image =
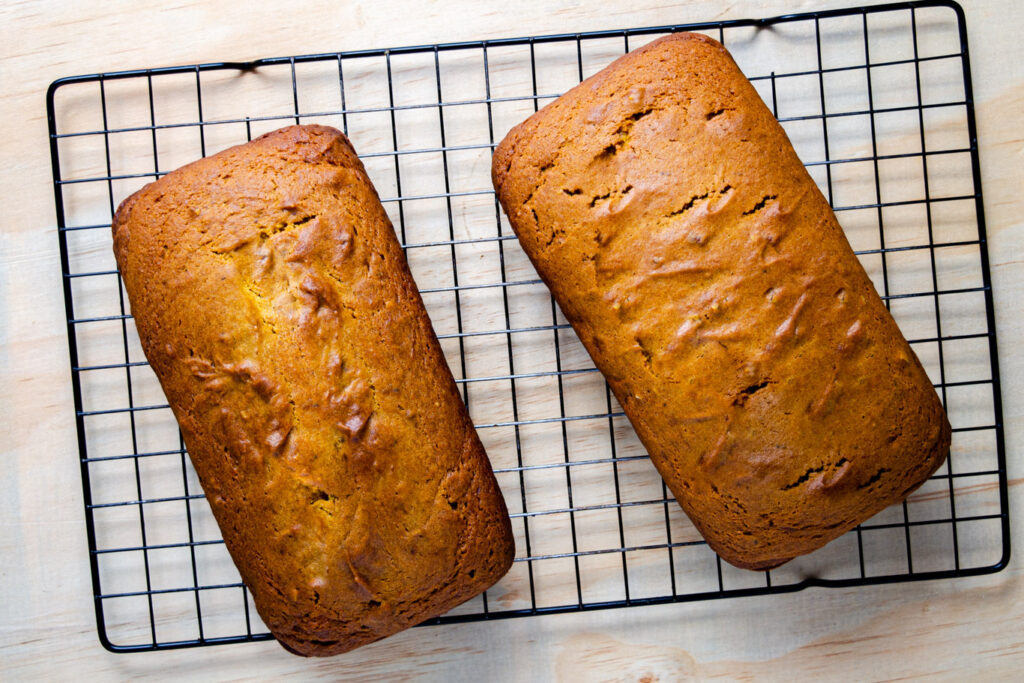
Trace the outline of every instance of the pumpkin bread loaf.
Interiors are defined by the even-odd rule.
[[[669,488],[713,549],[736,566],[764,570],[816,549],[912,492],[942,464],[950,445],[950,427],[934,388],[849,245],[829,205],[801,163],[784,132],[724,47],[700,34],[674,34],[625,55],[515,127],[495,150],[492,172],[494,187],[523,247],[610,386]]]
[[[161,382],[227,546],[264,622],[285,648],[305,656],[341,653],[434,617],[488,588],[510,568],[514,548],[508,514],[487,458],[454,383],[392,227],[364,169],[344,134],[323,126],[295,126],[276,131],[176,170],[132,195],[119,207],[113,223],[114,247],[145,354]]]

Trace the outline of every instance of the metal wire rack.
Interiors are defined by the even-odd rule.
[[[138,187],[183,163],[292,122],[319,122],[345,129],[363,158],[397,230],[443,346],[495,468],[516,528],[518,555],[509,575],[489,591],[430,624],[793,591],[810,586],[845,586],[982,574],[1002,569],[1009,557],[1009,525],[995,332],[964,14],[954,2],[910,2],[769,18],[302,56],[75,76],[52,83],[47,98],[55,199],[95,608],[101,643],[118,652],[269,639],[228,556],[160,388],[144,360],[110,248],[109,224],[116,204]],[[663,34],[683,30],[703,31],[724,42],[783,124],[806,165],[832,203],[853,246],[936,385],[955,428],[950,461],[906,502],[887,510],[820,551],[768,573],[732,569],[711,552],[669,495],[615,401],[516,242],[495,201],[489,180],[490,151],[510,127],[619,55]]]

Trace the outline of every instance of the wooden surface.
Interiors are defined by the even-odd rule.
[[[1024,570],[1017,559],[1002,573],[986,577],[802,593],[415,629],[346,656],[324,661],[300,661],[271,642],[148,654],[114,655],[99,646],[92,606],[70,386],[44,103],[45,87],[57,77],[97,71],[499,37],[772,15],[845,3],[715,2],[584,4],[567,2],[524,2],[511,9],[465,2],[350,4],[319,2],[290,10],[264,2],[211,4],[186,1],[151,10],[129,2],[87,8],[72,3],[12,2],[0,7],[4,57],[0,64],[0,82],[5,90],[3,186],[7,191],[0,256],[0,410],[5,419],[0,497],[0,570],[4,586],[0,612],[0,678],[14,680],[83,674],[115,679],[184,675],[207,679],[318,677],[376,680],[381,677],[449,679],[676,680],[682,677],[832,677],[857,679],[917,676],[1015,678],[1024,660],[1024,642],[1018,627],[1024,612]],[[1024,293],[1023,140],[1024,48],[1015,37],[1024,16],[1011,2],[966,2],[998,330],[1011,498],[1011,521],[1020,513],[1024,403],[1014,389],[1024,377],[1024,364],[1015,350],[1023,335],[1019,301]],[[493,459],[506,458],[497,442],[489,448]],[[1014,526],[1014,546],[1021,548],[1020,523]]]

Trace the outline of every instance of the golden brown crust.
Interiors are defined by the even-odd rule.
[[[191,164],[143,188],[121,205],[113,222],[114,247],[145,353],[163,386],[229,550],[265,623],[286,648],[306,656],[341,653],[438,615],[489,587],[507,571],[514,553],[509,517],[488,461],[454,383],[386,213],[346,137],[323,126],[293,126]]]
[[[799,160],[781,127],[720,43],[698,34],[675,34],[626,55],[513,129],[495,151],[492,172],[495,188],[519,240],[613,390],[672,492],[714,550],[730,563],[753,569],[770,568],[821,546],[906,495],[933,474],[948,452],[951,431],[937,394],[849,246],[829,206]]]

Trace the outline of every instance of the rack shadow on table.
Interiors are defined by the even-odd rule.
[[[47,98],[55,196],[94,600],[101,642],[115,652],[162,649],[268,638],[220,538],[166,401],[142,354],[111,251],[109,224],[117,203],[147,182],[182,164],[290,123],[323,123],[341,128],[353,139],[395,225],[450,364],[496,470],[516,529],[518,555],[510,574],[488,592],[429,624],[795,591],[811,586],[848,586],[997,572],[1009,559],[1009,527],[996,343],[964,15],[952,2],[919,2],[746,20],[327,54],[76,76],[52,83]],[[514,239],[489,185],[490,151],[510,127],[618,56],[665,33],[698,30],[723,41],[782,123],[807,167],[830,201],[859,257],[935,383],[955,429],[950,461],[916,493],[823,549],[769,572],[745,572],[721,563],[675,504],[608,389]]]

